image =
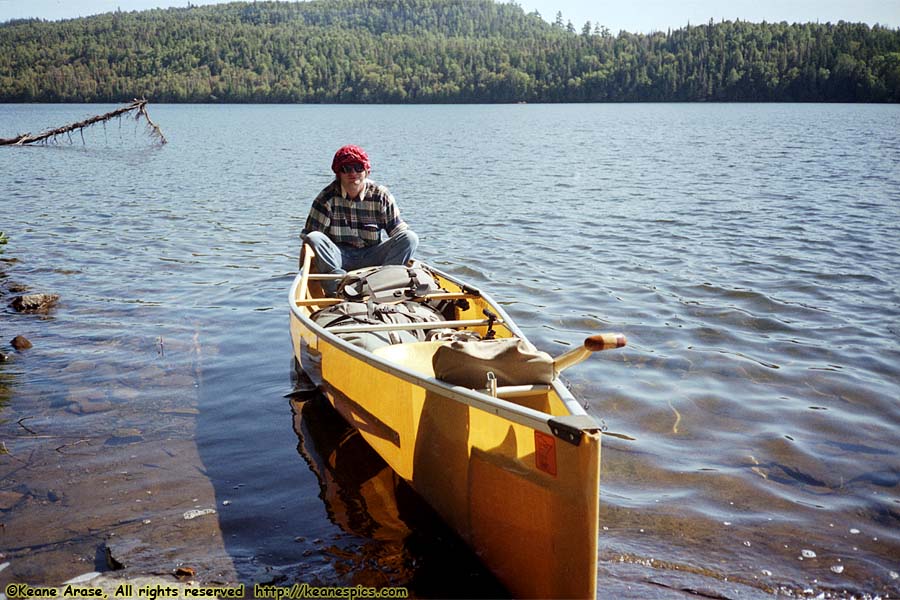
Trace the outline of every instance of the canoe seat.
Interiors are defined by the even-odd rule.
[[[373,350],[373,354],[428,377],[434,377],[434,370],[432,364],[433,355],[439,347],[449,342],[443,341],[429,341],[425,342],[415,342],[390,345],[377,348]]]

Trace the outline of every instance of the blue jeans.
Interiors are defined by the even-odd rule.
[[[310,245],[315,254],[315,264],[317,272],[325,274],[335,273],[342,274],[360,268],[379,265],[406,264],[412,257],[418,245],[418,235],[410,229],[406,229],[372,247],[359,248],[335,243],[323,232],[310,232],[301,237]],[[338,282],[334,280],[322,280],[322,287],[327,294],[335,294]]]

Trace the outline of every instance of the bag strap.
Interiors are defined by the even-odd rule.
[[[422,269],[406,268],[410,278],[410,297],[423,297],[430,291],[433,284],[433,279],[431,283],[427,280],[423,281],[420,277],[425,273]]]
[[[405,267],[406,273],[406,282],[399,276],[398,286],[378,291],[371,286],[370,278],[380,272],[377,268],[368,272],[360,273],[356,279],[343,281],[339,292],[349,299],[355,301],[360,301],[364,298],[374,298],[377,303],[394,302],[401,302],[408,299],[421,298],[438,288],[433,276],[426,270],[420,267]],[[348,288],[355,290],[351,293]]]

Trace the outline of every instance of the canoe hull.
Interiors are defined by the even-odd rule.
[[[461,536],[515,597],[595,597],[600,463],[600,432],[582,431],[577,445],[555,436],[549,426],[523,419],[511,420],[502,408],[482,400],[483,395],[451,386],[410,371],[350,345],[317,327],[298,310],[291,310],[291,332],[296,358],[311,374],[335,409],[360,433],[370,446]]]

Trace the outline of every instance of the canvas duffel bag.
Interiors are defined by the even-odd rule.
[[[449,383],[475,389],[487,388],[487,374],[492,371],[499,386],[514,385],[548,384],[553,381],[555,374],[552,357],[548,354],[538,350],[531,344],[519,338],[498,338],[500,339],[469,341],[455,341],[439,348],[434,355],[432,361],[436,377]]]

